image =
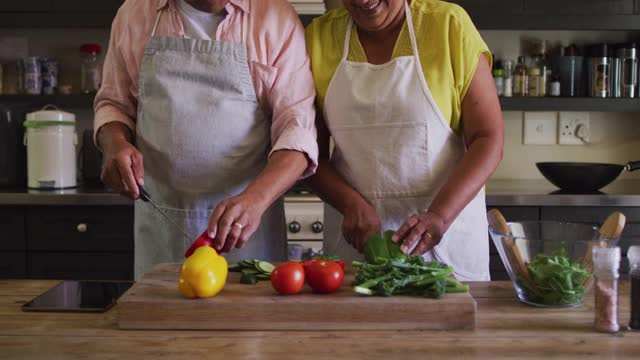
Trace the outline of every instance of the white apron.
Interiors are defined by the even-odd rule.
[[[419,59],[415,34],[409,7],[405,5],[407,22],[413,49],[413,55],[396,58],[382,65],[347,61],[353,21],[349,21],[342,60],[329,85],[324,106],[324,117],[335,145],[331,161],[338,172],[375,207],[382,222],[382,230],[397,230],[410,216],[428,208],[456,165],[466,153],[462,139],[454,133],[438,108],[427,86]],[[439,245],[424,255],[426,260],[435,259],[453,266],[457,279],[478,281],[489,280],[489,249],[484,191],[481,191],[466,207],[452,224]],[[342,219],[332,208],[326,207],[324,249],[329,253],[334,253],[348,260],[364,258],[343,239],[340,231]]]
[[[135,202],[135,279],[158,262],[182,262],[185,249],[206,229],[211,214],[220,201],[239,194],[265,168],[270,148],[270,121],[260,109],[250,74],[245,44],[247,33],[247,15],[243,19],[243,43],[226,42],[155,36],[161,11],[145,49],[140,71],[139,102],[136,144],[144,157],[145,187],[158,205],[194,238],[189,241],[174,227],[147,203],[139,201]],[[283,201],[279,199],[263,215],[260,226],[243,248],[224,255],[231,262],[250,257],[273,261],[286,260],[286,236]]]

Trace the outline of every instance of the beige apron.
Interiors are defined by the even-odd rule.
[[[211,214],[221,200],[240,194],[265,167],[270,149],[270,121],[260,109],[250,74],[246,49],[247,15],[243,17],[243,43],[226,42],[154,36],[162,11],[158,14],[152,35],[145,48],[140,72],[139,101],[136,143],[144,157],[145,187],[160,206],[194,238],[188,240],[148,204],[138,201],[135,205],[135,279],[155,264],[162,262],[180,262],[190,243],[206,229]],[[231,262],[250,257],[273,261],[286,259],[286,236],[283,201],[279,199],[263,215],[260,226],[243,248],[224,255]]]
[[[327,92],[324,109],[324,117],[335,144],[331,162],[340,174],[375,207],[382,222],[382,230],[397,230],[410,216],[428,208],[456,164],[464,157],[465,149],[462,139],[454,133],[438,108],[427,86],[419,59],[415,34],[409,7],[405,5],[407,22],[413,49],[413,55],[396,58],[382,65],[347,61],[353,21],[349,21],[342,60],[334,75]],[[484,191],[481,191],[466,207],[452,224],[438,246],[424,256],[426,260],[436,259],[454,267],[456,277],[462,280],[489,280],[489,249]],[[325,230],[324,248],[327,253],[335,253],[348,260],[363,258],[343,238],[340,231],[342,218],[328,205],[325,209]]]

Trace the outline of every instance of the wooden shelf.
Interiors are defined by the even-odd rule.
[[[10,104],[21,103],[25,103],[39,105],[51,104],[63,108],[92,108],[95,94],[71,94],[69,95],[0,95],[0,103]]]
[[[500,101],[503,111],[577,111],[600,112],[640,112],[640,99],[636,98],[632,99],[595,98],[581,97],[518,97],[506,98],[502,97]]]

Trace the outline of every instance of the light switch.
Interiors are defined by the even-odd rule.
[[[523,141],[524,145],[551,145],[556,144],[558,123],[557,117],[557,113],[553,112],[524,112],[524,124],[523,128],[524,132]]]

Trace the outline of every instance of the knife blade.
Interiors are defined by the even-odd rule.
[[[167,214],[152,200],[150,195],[143,186],[139,186],[140,195],[140,199],[144,202],[148,203],[176,228],[180,231],[187,240],[192,241],[196,238],[195,237],[191,237],[180,225]]]

